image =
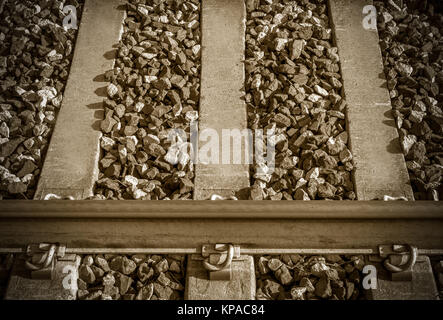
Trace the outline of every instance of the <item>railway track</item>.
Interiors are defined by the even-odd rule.
[[[9,84],[2,72],[2,110],[2,140],[0,161],[2,180],[0,211],[0,253],[4,254],[1,278],[10,278],[5,298],[76,299],[373,299],[400,298],[432,299],[443,288],[436,286],[429,259],[443,256],[443,208],[439,201],[413,201],[417,199],[438,200],[441,196],[441,163],[438,142],[441,137],[441,36],[436,27],[442,24],[439,7],[416,8],[412,2],[402,4],[391,1],[383,8],[377,3],[379,18],[371,1],[326,0],[297,2],[253,0],[151,1],[85,0],[84,4],[59,2],[76,8],[79,26],[73,56],[65,51],[64,69],[71,63],[70,71],[54,97],[31,100],[36,88],[25,84],[20,72],[15,72],[19,84]],[[37,8],[26,3],[23,9],[6,0],[0,14],[10,14],[15,10],[34,10],[39,24],[52,14],[55,31],[43,28],[37,42],[63,31],[74,41],[76,31],[62,25],[68,13],[60,6]],[[411,46],[427,45],[421,56],[403,42],[408,23],[420,13],[427,14],[432,34]],[[48,128],[43,134],[31,129],[38,121],[25,122],[29,128],[19,128],[26,115],[20,108],[30,108]],[[364,287],[367,266],[373,266],[383,278],[377,278],[378,289]],[[64,268],[70,268],[78,286],[63,288]],[[405,50],[397,54],[385,49],[393,41]],[[38,55],[50,63],[52,55],[39,47]],[[5,60],[9,64],[11,55],[26,59],[19,48]],[[40,290],[41,281],[49,281],[51,290]],[[397,282],[386,281],[387,269]],[[418,61],[409,65],[411,50]],[[51,75],[37,80],[50,84]],[[210,199],[240,199],[236,201],[206,201]],[[338,201],[281,201],[277,200],[334,200]],[[437,265],[435,273],[438,281],[442,271]],[[8,27],[25,24],[14,20]],[[0,31],[14,42],[5,28]],[[35,198],[31,201],[5,199]],[[7,65],[8,75],[15,66]],[[401,199],[410,201],[371,201]],[[23,143],[32,140],[36,147]]]

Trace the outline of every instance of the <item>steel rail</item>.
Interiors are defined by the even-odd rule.
[[[375,252],[380,244],[410,244],[422,249],[430,250],[443,249],[443,206],[438,202],[406,202],[314,201],[308,202],[236,201],[16,201],[0,201],[0,247],[7,248],[23,247],[30,243],[55,242],[66,244],[68,248],[105,249],[155,248],[164,252],[168,249],[195,249],[206,243],[233,243],[241,246],[242,250],[280,252],[284,249],[300,250],[307,248],[318,250],[325,248],[340,250],[370,249]]]
[[[13,200],[9,201],[0,201],[0,219],[9,218],[30,218],[41,219],[45,218],[68,219],[111,219],[115,218],[124,219],[170,219],[174,218],[225,219],[443,219],[443,203],[431,201],[417,201],[413,202],[401,201],[267,201],[84,201],[70,201],[62,200],[40,201],[30,201]]]

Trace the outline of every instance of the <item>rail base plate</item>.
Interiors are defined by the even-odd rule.
[[[367,291],[367,298],[374,300],[434,300],[438,299],[438,293],[429,257],[425,256],[418,256],[416,263],[413,268],[412,275],[412,281],[391,281],[391,278],[388,272],[383,268],[382,264],[377,263],[373,263],[377,269],[377,289],[372,289]]]
[[[7,289],[4,298],[6,300],[75,300],[77,295],[77,285],[79,260],[77,259],[57,261],[55,267],[53,280],[41,279],[32,279],[31,276],[30,271],[25,269],[24,262],[25,261],[24,257],[19,257],[15,262],[11,272],[11,274]]]
[[[255,284],[255,274],[253,256],[241,256],[241,260],[234,260],[231,264],[231,280],[210,280],[208,272],[203,266],[201,260],[194,260],[188,255],[185,300],[254,300],[256,291]]]

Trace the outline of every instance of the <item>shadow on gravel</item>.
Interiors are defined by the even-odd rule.
[[[389,153],[396,154],[402,153],[401,147],[400,143],[399,138],[394,138],[396,139],[391,140],[389,144],[387,145],[386,149]],[[384,113],[385,118],[386,117],[390,120],[383,120],[383,123],[389,126],[396,128],[396,122],[392,114],[392,110],[389,110]]]
[[[94,119],[98,119],[92,124],[92,128],[95,130],[100,131],[100,124],[101,122],[104,118],[103,103],[101,102],[97,102],[99,103],[94,103],[87,105],[87,108],[91,109],[96,110],[94,113]]]
[[[106,82],[105,75],[106,74],[102,74],[98,75],[95,77],[93,79],[94,82]]]
[[[383,120],[382,123],[391,127],[397,128],[396,126],[396,122],[392,114],[392,112],[393,111],[389,110],[384,113],[384,115],[385,117],[389,119],[390,120]]]
[[[389,144],[387,146],[387,151],[394,154],[398,154],[401,153],[402,155],[402,151],[400,145],[399,138],[394,138],[396,139],[391,140]]]
[[[236,196],[238,200],[247,200],[249,199],[249,195],[250,191],[249,188],[243,188],[245,189],[240,189],[240,190],[236,192],[235,196]]]
[[[396,127],[395,120],[383,120],[382,122],[387,125],[392,127]]]
[[[106,87],[101,87],[95,90],[94,93],[100,97],[107,97],[107,87],[105,86]]]
[[[379,73],[378,77],[380,78],[378,79],[384,80],[382,84],[381,83],[380,88],[388,89],[387,83],[386,76],[384,72],[380,72],[382,73]]]
[[[114,60],[116,58],[117,50],[118,49],[115,49],[111,50],[105,53],[105,54],[102,56],[108,60]]]

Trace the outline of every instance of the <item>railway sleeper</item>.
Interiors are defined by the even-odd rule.
[[[125,17],[124,10],[116,10],[123,1],[118,0],[106,1],[85,1],[86,13],[81,22],[78,44],[66,92],[34,199],[45,199],[48,194],[77,199],[138,199],[207,199],[214,192],[227,197],[243,193],[239,198],[262,199],[349,199],[368,200],[379,199],[386,195],[414,200],[396,127],[392,124],[390,96],[383,76],[383,67],[377,31],[365,29],[362,24],[367,1],[322,1],[317,11],[322,13],[320,22],[328,27],[314,36],[305,48],[300,37],[312,38],[304,28],[292,43],[289,57],[289,42],[280,31],[276,42],[265,40],[256,58],[251,58],[252,51],[251,36],[260,38],[261,24],[252,29],[252,23],[264,24],[256,7],[260,1],[200,1],[187,32],[194,37],[195,46],[183,50],[196,65],[182,98],[183,110],[180,116],[177,93],[167,75],[177,81],[176,86],[182,86],[181,76],[151,70],[161,78],[150,84],[151,74],[141,87],[144,94],[148,86],[155,98],[148,96],[138,103],[131,97],[123,99],[116,95],[114,82],[103,88],[100,79],[114,67],[131,65],[129,57],[139,55],[140,45],[131,51],[122,49],[121,59],[110,59],[113,55],[102,55],[120,40],[125,42],[124,29],[136,29],[144,15],[129,5],[127,12],[132,12],[140,21]],[[171,166],[178,151],[164,143],[166,136],[160,128],[169,129],[169,121],[188,132],[191,119],[199,120],[200,135],[206,129],[215,129],[217,140],[224,129],[243,131],[249,129],[267,130],[276,127],[276,171],[273,175],[260,166],[254,168],[247,163],[236,164],[234,150],[223,153],[233,159],[233,164],[224,164],[224,157],[208,143],[194,149],[202,151],[209,148],[215,160],[196,162],[195,171]],[[272,83],[250,79],[250,63],[260,65],[261,53],[269,51],[269,58],[279,55],[284,64],[273,60]],[[158,49],[159,57],[169,55],[179,62],[171,51],[176,39]],[[261,123],[253,124],[260,114],[250,113],[253,100],[260,100]],[[253,98],[266,94],[267,99],[275,86],[280,87],[268,101]],[[328,55],[334,66],[325,67],[320,58]],[[167,59],[153,58],[145,51],[154,66]],[[121,96],[132,90],[131,82],[121,90]],[[272,22],[285,25],[279,12]],[[270,72],[269,68],[255,71],[257,77]],[[118,97],[117,101],[103,103],[103,97]],[[330,118],[320,131],[322,114]],[[328,125],[338,127],[333,133],[326,134]],[[349,146],[344,150],[337,141],[346,140]],[[170,89],[169,95],[155,94],[159,89],[151,90],[156,85],[164,94]],[[312,81],[307,83],[305,73],[312,73]],[[306,14],[300,14],[300,19],[313,13],[305,7]],[[320,68],[325,78],[318,85]],[[154,30],[161,24],[152,20]],[[95,50],[86,50],[93,42]],[[332,75],[332,79],[333,86],[326,81]],[[94,30],[107,30],[102,35]],[[123,101],[129,111],[125,115]],[[254,169],[256,178],[250,176]],[[270,31],[269,38],[276,36]],[[318,54],[307,54],[313,50]]]

